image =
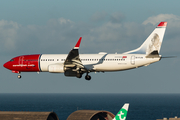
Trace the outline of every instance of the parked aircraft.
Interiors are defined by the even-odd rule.
[[[147,66],[150,64],[161,60],[161,55],[159,55],[160,50],[163,39],[167,24],[167,22],[161,22],[154,30],[140,47],[134,50],[129,51],[121,54],[110,54],[103,52],[98,53],[100,54],[79,54],[79,49],[82,37],[80,37],[74,48],[68,53],[70,54],[41,54],[27,55],[23,55],[16,57],[13,58],[9,61],[4,64],[4,67],[10,70],[14,73],[19,73],[18,78],[21,78],[21,72],[41,72],[60,73],[64,73],[65,76],[69,76],[74,77],[81,78],[84,73],[86,73],[85,77],[86,81],[91,79],[90,72],[109,72],[126,70],[136,68],[143,66]]]

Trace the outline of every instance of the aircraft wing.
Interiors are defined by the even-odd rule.
[[[64,63],[64,67],[70,69],[78,69],[76,68],[80,69],[84,69],[85,68],[82,63],[79,57],[79,48],[81,41],[82,37],[80,37],[74,48],[70,51]]]

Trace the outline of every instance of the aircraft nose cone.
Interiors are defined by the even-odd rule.
[[[3,66],[8,69],[9,69],[9,65],[7,61]]]

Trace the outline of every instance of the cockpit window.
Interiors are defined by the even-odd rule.
[[[15,60],[13,59],[10,60],[11,62]]]

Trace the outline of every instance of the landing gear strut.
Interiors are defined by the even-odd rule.
[[[81,78],[83,73],[82,74],[81,67],[77,72],[76,76],[77,78]]]
[[[87,75],[85,77],[86,80],[91,80],[91,76],[89,74],[88,76],[88,72]]]

